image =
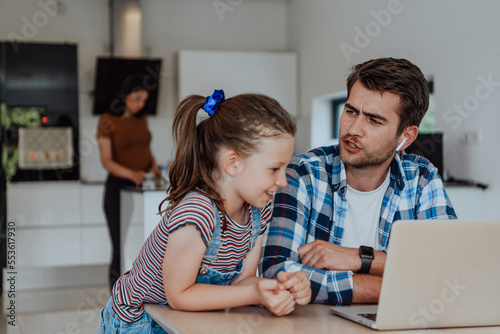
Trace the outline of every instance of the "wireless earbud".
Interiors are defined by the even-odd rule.
[[[405,144],[406,140],[406,138],[404,138],[398,146],[397,145],[396,151],[399,151],[404,144]]]

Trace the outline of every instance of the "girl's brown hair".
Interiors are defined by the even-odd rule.
[[[217,158],[219,151],[223,148],[232,149],[245,156],[252,154],[257,148],[259,141],[262,137],[269,137],[287,134],[294,136],[297,128],[290,116],[277,101],[267,96],[258,94],[242,94],[222,101],[214,114],[198,123],[197,118],[198,111],[204,106],[206,98],[198,95],[192,95],[185,98],[177,108],[173,125],[173,136],[177,145],[175,159],[170,168],[169,173],[170,184],[167,197],[162,203],[169,200],[169,205],[165,211],[177,205],[188,192],[197,188],[214,201],[219,209],[224,213],[223,200],[216,188],[215,176],[213,171],[217,169]]]

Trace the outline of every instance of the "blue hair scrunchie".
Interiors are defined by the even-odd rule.
[[[206,101],[202,109],[206,111],[210,117],[214,115],[214,114],[218,109],[221,101],[223,101],[225,97],[224,92],[221,88],[221,90],[214,90],[214,93],[206,98]]]

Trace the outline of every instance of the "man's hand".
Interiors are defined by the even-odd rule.
[[[333,244],[329,242],[321,240],[316,240],[298,248],[298,252],[301,259],[302,264],[316,269],[350,271],[357,272],[361,267],[361,260],[359,256],[359,250],[354,248],[348,248]]]
[[[298,252],[301,259],[301,263],[312,268],[324,270],[330,270],[351,271],[355,273],[361,268],[361,259],[359,255],[359,249],[355,248],[348,248],[337,245],[321,240],[316,240],[298,248]],[[386,253],[382,251],[375,251],[375,257],[372,263],[369,274],[379,276],[383,276],[384,269],[385,265]]]

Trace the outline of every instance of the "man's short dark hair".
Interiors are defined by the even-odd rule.
[[[429,103],[429,89],[428,84],[423,74],[419,68],[406,59],[383,58],[379,58],[364,62],[353,67],[352,71],[347,80],[348,97],[352,87],[357,80],[366,88],[373,91],[379,91],[380,93],[391,92],[401,97],[400,106],[396,111],[400,117],[400,122],[398,128],[398,135],[402,133],[405,128],[412,125],[418,126],[427,111]]]

